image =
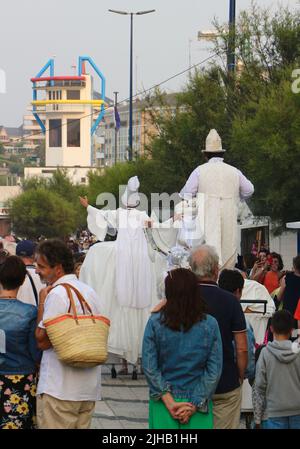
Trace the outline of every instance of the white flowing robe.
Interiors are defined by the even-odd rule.
[[[220,257],[220,266],[223,268],[233,268],[236,262],[237,250],[237,236],[238,228],[237,224],[238,206],[240,199],[245,199],[250,198],[254,191],[252,183],[237,169],[223,162],[223,158],[214,157],[207,163],[201,165],[193,171],[184,187],[180,192],[180,196],[183,197],[188,194],[193,196],[203,194],[199,199],[203,204],[202,210],[204,211],[204,234],[206,243],[215,247]]]
[[[131,363],[136,363],[138,358],[141,354],[141,348],[144,329],[150,314],[151,309],[159,299],[157,295],[155,266],[149,258],[147,242],[143,229],[145,220],[149,219],[146,213],[133,209],[124,209],[120,208],[114,211],[102,211],[88,206],[88,226],[91,232],[95,234],[99,240],[104,240],[108,227],[118,229],[117,241],[97,243],[90,248],[80,271],[80,279],[84,282],[93,287],[105,303],[105,314],[111,321],[108,345],[109,352],[120,355]]]
[[[204,229],[206,243],[215,247],[220,257],[220,265],[224,268],[233,268],[236,262],[237,252],[237,217],[239,198],[239,177],[236,169],[222,162],[218,162],[213,164],[207,163],[199,167],[199,186],[198,191],[205,194],[204,213],[204,218],[205,222]]]

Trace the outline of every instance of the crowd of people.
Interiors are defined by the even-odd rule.
[[[83,368],[75,368],[60,362],[48,337],[43,323],[47,318],[67,313],[69,309],[69,301],[66,290],[60,284],[66,283],[75,287],[88,301],[93,313],[99,315],[103,314],[103,302],[90,287],[80,282],[75,274],[75,267],[73,253],[63,241],[56,239],[44,240],[36,245],[31,241],[22,241],[16,244],[16,255],[11,255],[2,249],[0,271],[0,282],[1,286],[0,303],[0,429],[59,428],[64,429],[85,428],[89,427],[96,400],[101,398],[101,367]],[[33,258],[35,265],[35,277],[29,272]],[[80,305],[76,303],[77,314],[81,312]],[[24,292],[20,298],[20,289]],[[24,264],[29,259],[30,265]],[[26,278],[29,283],[25,285]]]
[[[254,333],[240,304],[247,277],[258,276],[254,269],[250,273],[237,269],[225,269],[219,272],[219,258],[214,248],[203,244],[189,253],[190,268],[176,268],[169,271],[165,279],[165,297],[154,308],[145,329],[142,351],[143,369],[150,388],[149,415],[149,428],[200,428],[239,429],[243,380],[248,379],[252,386],[255,426],[265,428],[300,428],[300,407],[297,398],[297,383],[300,379],[300,357],[297,345],[292,346],[291,333],[295,326],[297,301],[292,301],[292,286],[300,278],[299,255],[294,260],[294,271],[281,276],[280,309],[273,314],[270,327],[273,337],[265,348],[256,349]],[[0,282],[1,286],[0,307],[0,428],[89,428],[96,400],[100,399],[101,386],[100,367],[80,369],[68,366],[60,362],[52,346],[43,323],[46,319],[68,311],[69,303],[66,291],[59,285],[66,282],[74,286],[86,297],[95,313],[102,314],[105,309],[104,301],[90,287],[80,281],[75,272],[75,262],[78,256],[66,243],[54,238],[37,243],[27,240],[16,243],[16,255],[10,255],[5,249],[0,252]],[[285,386],[279,398],[276,386],[281,380]],[[259,260],[253,264],[259,267]]]
[[[186,197],[198,195],[197,214],[188,222],[190,232],[194,219],[200,222],[202,244],[189,232],[186,240],[180,234],[180,249],[176,245],[173,260],[167,259],[173,252],[166,243],[163,247],[145,229],[153,228],[153,222],[145,211],[139,210],[139,181],[136,176],[129,179],[127,188],[121,198],[122,206],[115,210],[99,210],[89,205],[87,198],[80,197],[80,202],[87,210],[88,231],[83,231],[65,240],[40,238],[38,244],[27,240],[16,242],[8,236],[0,242],[0,412],[0,428],[82,429],[89,427],[96,401],[101,398],[101,366],[79,368],[61,362],[49,338],[46,325],[48,319],[69,313],[70,303],[67,285],[78,292],[88,303],[93,314],[105,316],[112,321],[108,338],[108,350],[134,365],[140,355],[150,392],[149,409],[149,427],[156,429],[235,429],[239,428],[246,382],[251,390],[255,428],[300,428],[300,354],[297,331],[300,318],[300,255],[293,258],[293,271],[283,271],[282,255],[260,247],[260,251],[240,257],[236,268],[238,202],[250,198],[255,187],[238,169],[225,163],[221,139],[216,130],[210,130],[204,152],[207,161],[192,172],[179,196],[188,204]],[[168,222],[172,234],[176,231],[174,223],[184,218],[176,213]],[[75,295],[74,300],[77,315],[82,313],[80,300]]]

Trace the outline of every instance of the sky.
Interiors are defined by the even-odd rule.
[[[66,75],[75,74],[75,69],[71,67],[77,64],[78,55],[90,55],[106,78],[106,95],[113,99],[113,91],[119,91],[119,101],[129,98],[129,44],[130,16],[109,13],[108,8],[133,12],[154,9],[154,13],[134,17],[134,72],[133,94],[149,88],[188,68],[189,62],[197,64],[209,55],[209,43],[197,40],[198,31],[211,29],[211,23],[215,16],[222,22],[228,21],[229,0],[82,0],[0,0],[1,8],[0,49],[0,125],[9,126],[21,126],[23,115],[32,98],[30,78],[36,75],[50,57],[55,56],[56,75]],[[274,8],[279,4],[296,8],[299,0],[256,0],[259,5]],[[186,83],[186,75],[181,75],[163,85],[164,89],[169,92],[179,91]],[[252,0],[236,0],[237,12],[250,6]],[[6,81],[6,92],[2,94],[1,82],[5,76]]]

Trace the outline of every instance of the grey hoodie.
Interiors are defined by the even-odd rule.
[[[269,342],[267,346],[262,350],[256,368],[255,385],[260,395],[265,397],[266,403],[266,410],[268,417],[279,417],[300,415],[300,355],[299,348],[295,347],[295,343],[292,344],[290,340],[278,341],[274,340],[273,342]]]

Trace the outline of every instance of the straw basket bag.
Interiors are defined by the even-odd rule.
[[[83,368],[93,367],[104,363],[107,358],[107,344],[110,322],[105,316],[93,315],[91,308],[77,289],[71,285],[63,283],[59,285],[66,289],[70,303],[68,313],[59,315],[55,317],[45,320],[44,323],[50,341],[60,361],[74,367]],[[74,291],[81,305],[83,313],[78,316],[71,290]]]

